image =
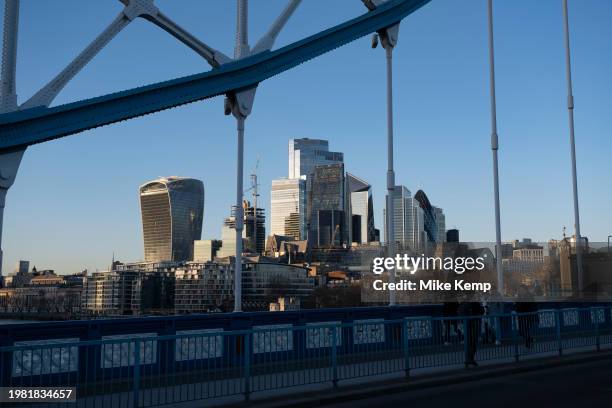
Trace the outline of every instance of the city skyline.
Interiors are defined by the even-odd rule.
[[[508,405],[609,405],[607,358],[612,347],[612,136],[612,102],[611,1],[602,0],[475,0],[346,0],[340,3],[293,0],[131,0],[39,2],[32,0],[4,0],[0,104],[0,369],[0,401],[111,407],[300,404],[307,406],[433,405],[490,406],[509,394]],[[540,384],[527,388],[526,368]],[[543,399],[542,386],[555,392]]]
[[[5,271],[10,271],[16,260],[25,258],[41,268],[50,267],[64,273],[106,267],[113,251],[122,259],[136,260],[143,257],[135,185],[161,174],[180,174],[204,180],[209,198],[202,239],[217,237],[220,221],[232,203],[232,186],[225,180],[235,175],[233,124],[221,115],[220,98],[153,116],[92,131],[87,135],[32,147],[28,151],[16,183],[8,197],[5,218]],[[398,182],[414,190],[423,187],[434,201],[445,209],[449,227],[458,226],[465,240],[493,240],[492,194],[488,143],[486,90],[470,86],[485,84],[485,5],[467,5],[474,16],[463,15],[461,27],[456,21],[443,31],[441,27],[455,10],[451,2],[433,3],[418,13],[420,18],[402,26],[403,35],[397,48],[396,95]],[[560,8],[556,2],[546,2],[527,8],[542,19],[536,28],[543,29],[530,44],[513,26],[527,10],[496,3],[499,69],[500,169],[503,240],[526,235],[541,240],[560,236],[563,225],[573,232],[569,170],[566,164],[569,154],[564,103]],[[383,111],[384,61],[381,53],[370,50],[367,38],[266,82],[260,90],[247,140],[246,173],[250,171],[258,154],[262,157],[262,208],[269,208],[269,180],[283,176],[287,162],[275,163],[275,158],[286,149],[286,140],[293,137],[325,138],[346,155],[346,168],[373,184],[376,226],[381,228],[385,164],[383,160],[384,115]],[[612,145],[604,130],[610,127],[604,107],[609,105],[609,55],[597,52],[611,29],[603,26],[602,3],[586,2],[584,7],[572,10],[576,106],[579,190],[584,235],[595,241],[605,241],[610,223],[605,207],[612,197],[605,184],[612,165],[607,161]],[[100,94],[104,89],[151,82],[177,72],[181,74],[202,70],[202,63],[187,51],[167,44],[176,60],[164,64],[155,53],[156,45],[143,47],[135,61],[132,38],[147,35],[167,41],[160,32],[139,24],[121,36],[127,44],[114,43],[60,95],[57,104]],[[58,36],[32,24],[21,33],[20,58],[20,101],[28,97],[39,82],[45,82],[97,29],[86,25],[104,25],[117,10],[111,6],[73,4],[75,9],[92,18],[61,27],[63,33],[82,31],[82,38],[68,38],[58,56],[33,46],[36,36],[52,41]],[[299,86],[304,96],[299,104],[291,103],[289,84],[307,83],[316,77],[322,88],[352,94],[349,84],[359,79],[369,97],[367,101],[358,99],[337,111],[336,101]],[[297,22],[282,38],[283,45],[304,35],[299,21],[312,20],[317,7],[307,4],[295,16]],[[24,1],[21,19],[54,16],[62,12],[42,4],[36,8]],[[212,7],[211,14],[220,20],[232,22],[233,8]],[[217,35],[209,34],[211,41],[226,48],[232,37],[218,27]],[[175,153],[167,150],[168,136],[174,136],[185,145]],[[327,24],[345,17],[338,9],[315,24]],[[82,245],[82,226],[93,232],[87,248]],[[354,16],[364,11],[360,4],[346,6]],[[134,69],[140,57],[153,72]],[[165,154],[164,163],[151,163],[155,154]],[[537,24],[525,21],[526,29],[533,36]],[[193,21],[175,5],[181,20]],[[108,146],[130,139],[121,149]],[[83,189],[69,190],[74,183],[83,183]],[[456,105],[470,92],[466,106]],[[36,64],[48,57],[49,68]],[[119,172],[127,176],[115,187]],[[451,33],[457,34],[449,44],[443,44]],[[213,142],[215,132],[224,143]],[[255,22],[264,20],[255,10]],[[144,155],[136,147],[144,142]],[[289,103],[277,106],[286,96]],[[544,79],[539,71],[551,72]],[[433,120],[440,114],[448,120]],[[517,64],[526,57],[530,63]],[[423,79],[415,84],[414,75]]]

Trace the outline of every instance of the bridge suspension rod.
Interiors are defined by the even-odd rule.
[[[582,240],[580,228],[579,204],[578,197],[577,174],[574,122],[574,106],[573,89],[571,67],[571,55],[569,27],[568,0],[562,0],[564,27],[565,65],[566,69],[567,91],[567,103],[569,126],[570,148],[572,175],[573,205],[574,209],[576,254],[578,278],[578,286],[580,293],[584,288],[584,283],[582,259]]]
[[[498,167],[498,148],[499,150],[497,127],[496,98],[495,71],[494,44],[493,13],[493,0],[488,0],[488,39],[489,61],[490,97],[491,125],[491,146],[493,162],[494,205],[495,209],[495,229],[496,239],[495,250],[496,268],[499,294],[503,296],[504,292],[504,282],[502,258],[500,208],[499,180]]]

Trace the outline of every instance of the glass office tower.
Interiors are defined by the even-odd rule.
[[[308,207],[310,212],[309,218],[308,235],[309,243],[315,246],[322,246],[327,245],[331,242],[336,244],[343,243],[347,243],[347,230],[344,218],[346,216],[345,209],[345,188],[344,165],[341,163],[337,164],[325,165],[315,167],[314,175],[312,179],[312,190],[308,199],[309,203]]]
[[[352,174],[347,172],[346,174],[347,186],[347,190],[350,195],[349,199],[351,219],[351,241],[358,243],[366,243],[375,241],[374,213],[371,186],[365,181]]]
[[[398,246],[398,251],[406,251],[411,250],[415,252],[419,251],[422,238],[424,232],[423,211],[416,200],[413,199],[410,191],[404,186],[396,185],[392,197],[386,196],[387,204],[389,199],[393,199],[394,209],[394,239]],[[386,209],[385,214],[385,239],[388,243],[391,239],[388,235],[387,218],[388,211]]]
[[[329,143],[327,140],[303,138],[291,139],[289,142],[289,160],[288,179],[301,179],[305,180],[305,190],[306,204],[304,221],[307,238],[311,243],[317,245],[318,237],[318,209],[331,210],[335,210],[337,206],[317,208],[312,208],[313,202],[316,207],[321,201],[322,195],[328,194],[317,191],[314,185],[315,174],[317,166],[323,166],[343,163],[343,152],[329,152]],[[300,218],[290,214],[288,222],[292,223],[289,229],[295,230],[292,220]],[[344,209],[344,202],[340,205],[342,212]],[[342,187],[342,194],[344,194],[344,187]],[[324,182],[318,186],[324,186]],[[340,234],[344,238],[346,234]]]
[[[393,195],[394,202],[395,240],[399,245],[400,250],[411,250],[415,252],[423,251],[431,247],[430,244],[444,242],[446,241],[446,227],[445,216],[441,208],[433,206],[424,192],[420,189],[412,198],[410,192],[405,186],[396,186]],[[387,217],[386,219],[387,210],[385,211],[385,237],[388,243]]]
[[[142,184],[140,188],[140,200],[143,229],[145,262],[176,261],[188,261],[193,259],[193,241],[201,239],[204,205],[204,187],[202,181],[194,179],[181,177],[165,177]]]
[[[445,216],[442,209],[434,206],[434,208],[437,230],[437,237],[436,242],[441,243],[446,242],[446,229]]]
[[[295,240],[306,239],[306,181],[302,179],[297,178],[295,179],[278,179],[272,181],[271,196],[271,221],[270,226],[271,228],[270,235],[279,235],[292,236]]]
[[[316,166],[343,162],[343,153],[339,152],[329,152],[329,142],[326,140],[303,138],[298,139],[291,139],[289,142],[289,166],[288,179],[309,178],[313,175]]]

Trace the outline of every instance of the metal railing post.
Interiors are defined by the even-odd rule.
[[[140,376],[140,341],[136,340],[134,344],[134,354],[135,352],[134,361],[133,384],[133,408],[139,408],[139,398]]]
[[[558,350],[559,356],[562,356],[562,351],[563,353],[562,347],[561,326],[561,322],[560,315],[561,311],[558,309],[556,310],[555,311],[555,321],[556,335],[558,346]]]
[[[245,401],[250,401],[251,387],[250,381],[251,379],[251,343],[252,333],[250,332],[244,336],[245,345],[244,346],[244,378],[245,384],[244,393]]]
[[[596,351],[600,351],[601,350],[600,343],[600,330],[599,325],[600,327],[599,311],[603,311],[603,309],[599,308],[590,308],[591,310],[590,309],[591,318],[595,320],[595,327],[596,347]],[[604,313],[604,317],[605,319],[605,315]]]
[[[510,315],[511,322],[512,338],[514,349],[514,354],[515,362],[518,362],[520,357],[518,340],[519,318],[516,313],[517,312],[512,312]]]
[[[13,346],[13,340],[6,336],[6,338],[0,339],[0,386],[4,387],[8,387],[11,381],[13,369],[13,352],[7,351],[1,351],[1,348],[5,346]]]
[[[404,318],[402,322],[403,328],[403,347],[404,361],[404,365],[405,377],[408,378],[410,377],[409,348],[408,327],[408,323],[407,318]]]
[[[337,355],[337,327],[338,326],[334,325],[332,331],[331,357],[332,361],[332,379],[333,387],[336,388],[338,387],[338,378]]]
[[[467,363],[467,358],[469,353],[469,349],[470,335],[468,332],[468,323],[467,318],[464,318],[462,323],[463,329],[464,352],[464,359]],[[467,364],[466,367],[467,369]]]

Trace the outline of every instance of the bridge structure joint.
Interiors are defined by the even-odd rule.
[[[131,21],[135,19],[144,15],[149,16],[155,16],[159,14],[159,9],[155,5],[153,0],[129,0],[126,6],[123,11],[124,16]]]

